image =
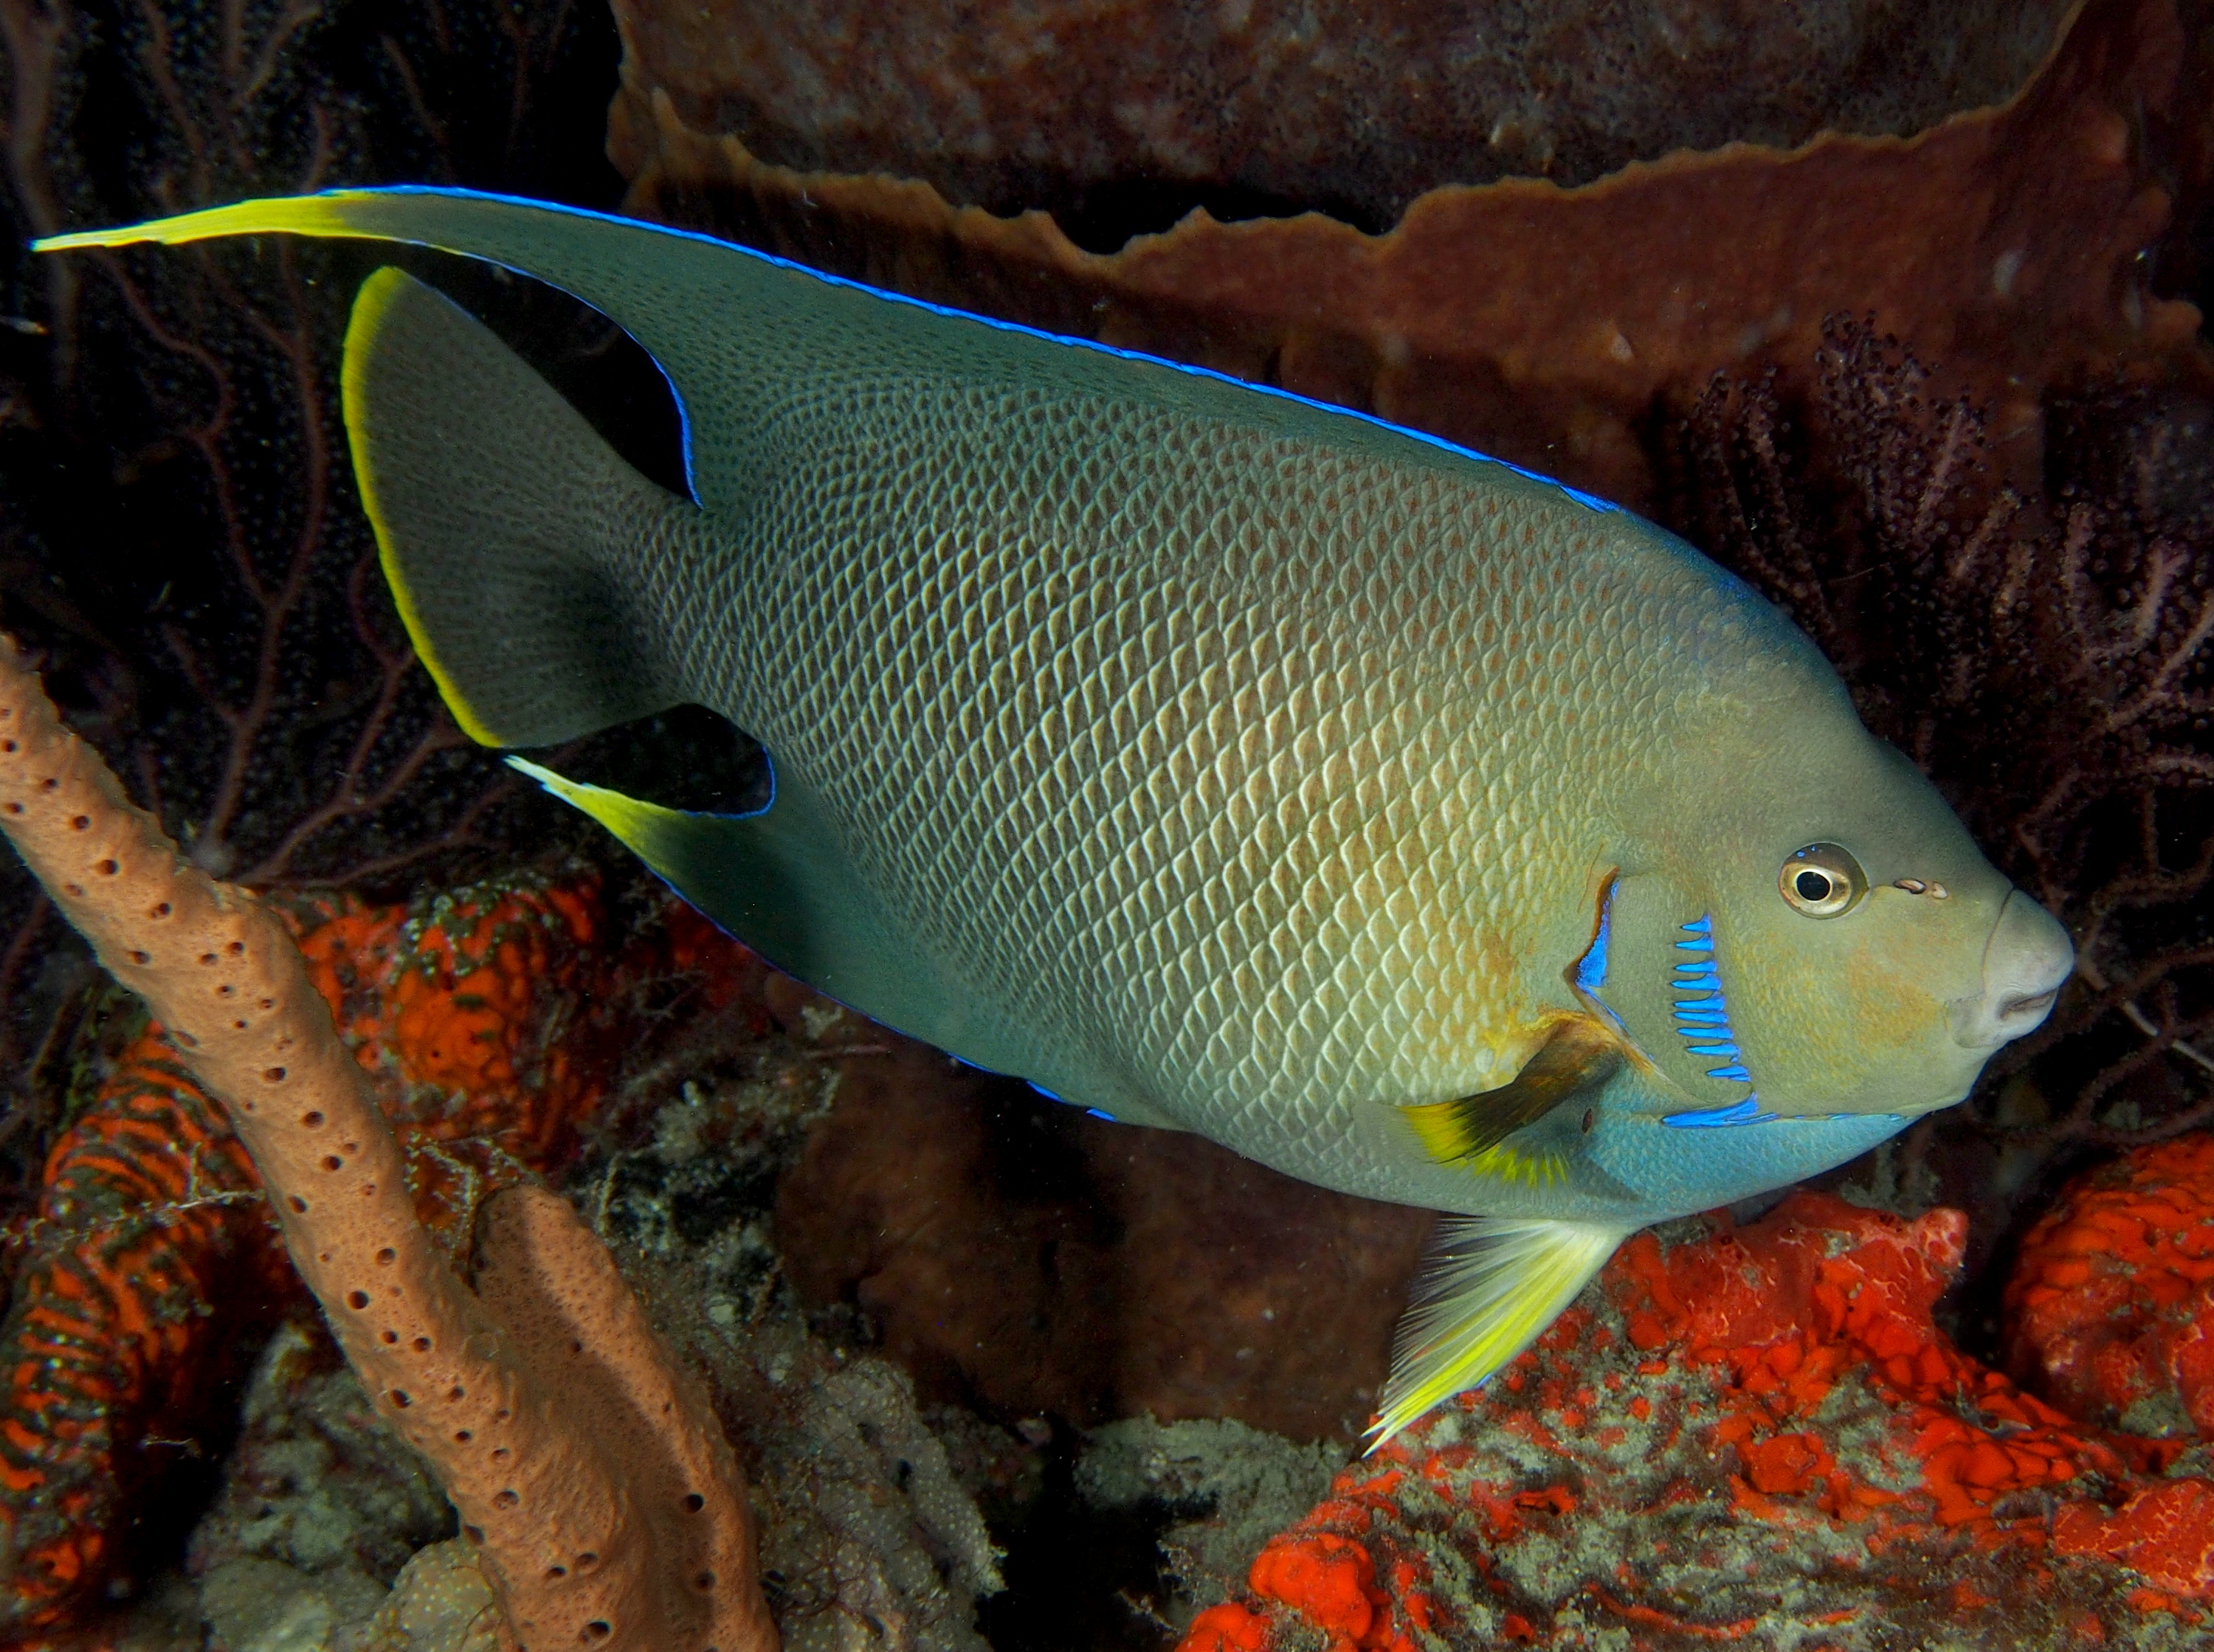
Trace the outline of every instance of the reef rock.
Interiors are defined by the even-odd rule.
[[[1837,1649],[1979,1644],[2183,1646],[2203,1629],[2214,1589],[2214,1484],[2180,1446],[2081,1425],[1956,1349],[1931,1318],[1961,1259],[1964,1219],[1942,1209],[1911,1221],[1802,1191],[1747,1228],[1702,1218],[1634,1238],[1576,1307],[1487,1390],[1464,1395],[1338,1477],[1326,1499],[1266,1547],[1250,1570],[1245,1597],[1202,1612],[1183,1643],[1184,1652],[1246,1652],[1316,1644],[1407,1652],[1436,1635],[1451,1644],[1695,1646],[1718,1640]]]
[[[927,1398],[978,1403],[1002,1415],[1054,1414],[1082,1426],[1145,1413],[1163,1420],[1227,1417],[1295,1440],[1351,1439],[1367,1422],[1386,1369],[1390,1337],[1432,1216],[1428,1212],[1348,1198],[1290,1180],[1194,1137],[1098,1121],[900,1039],[881,1057],[847,1061],[835,1102],[779,1190],[775,1236],[792,1282],[816,1305],[848,1303],[867,1316],[886,1356],[915,1374]]]
[[[419,1547],[455,1534],[455,1516],[443,1492],[418,1458],[376,1413],[354,1374],[346,1367],[321,1322],[291,1319],[279,1326],[263,1354],[244,1403],[242,1436],[233,1451],[223,1491],[193,1533],[190,1567],[204,1578],[227,1568],[277,1565],[309,1577],[345,1579],[334,1592],[368,1597],[373,1606]]]

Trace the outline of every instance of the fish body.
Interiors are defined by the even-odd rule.
[[[1927,781],[1861,728],[1838,677],[1801,631],[1740,581],[1652,525],[1547,480],[1411,432],[1211,375],[897,300],[716,241],[593,215],[453,192],[395,190],[253,203],[55,245],[276,231],[408,241],[504,265],[562,287],[624,326],[664,366],[686,412],[690,498],[641,479],[497,338],[425,285],[388,269],[364,285],[347,339],[346,411],[358,471],[403,618],[463,726],[487,744],[543,746],[683,701],[706,704],[762,741],[775,767],[775,801],[755,817],[688,815],[529,767],[770,959],[867,1014],[1071,1102],[1145,1125],[1191,1130],[1310,1182],[1460,1214],[1385,1401],[1385,1433],[1512,1357],[1636,1228],[1765,1191],[1838,1163],[1966,1092],[1993,1047],[2037,1023],[2070,964],[2065,933],[1989,865]]]

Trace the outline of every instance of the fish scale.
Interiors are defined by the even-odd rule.
[[[560,285],[629,329],[668,374],[686,417],[688,498],[647,483],[492,332],[396,269],[365,282],[349,326],[343,384],[356,471],[402,619],[462,728],[489,745],[547,745],[694,698],[760,737],[777,767],[774,805],[748,818],[689,814],[510,760],[606,825],[679,890],[770,960],[865,1012],[1073,1102],[1208,1137],[1307,1180],[1450,1211],[1379,1405],[1383,1436],[1514,1357],[1639,1225],[1754,1195],[1838,1163],[1966,1093],[1993,1048],[2040,1020],[2070,964],[2065,932],[1989,866],[1928,782],[1861,728],[1841,683],[1804,636],[1740,582],[1649,524],[1517,469],[1374,421],[1195,371],[909,302],[709,240],[572,210],[450,191],[397,189],[258,202],[40,243],[48,249],[270,231],[411,241],[495,262]]]
[[[1533,1016],[1520,964],[1538,937],[1511,928],[1513,913],[1543,911],[1533,890],[1581,889],[1605,822],[1600,774],[1666,728],[1625,729],[1615,746],[1558,750],[1560,687],[1627,676],[1605,604],[1625,583],[1583,538],[1537,539],[1535,515],[1589,514],[1569,501],[1535,501],[1496,520],[1450,488],[1367,487],[1377,467],[1307,458],[1310,497],[1338,508],[1336,530],[1292,555],[1265,555],[1275,508],[1242,479],[1280,473],[1294,457],[1233,432],[1214,453],[1158,420],[1120,421],[1106,408],[1050,426],[966,399],[956,416],[872,397],[779,420],[792,448],[824,454],[776,491],[805,505],[769,550],[714,561],[743,568],[732,636],[792,638],[795,649],[737,666],[729,710],[847,819],[880,823],[854,850],[875,888],[902,893],[901,920],[942,955],[961,958],[1012,1019],[1100,1056],[1119,1051],[1128,1085],[1202,1131],[1246,1117],[1275,1140],[1246,1149],[1312,1177],[1298,1155],[1330,1117],[1378,1097],[1439,1097],[1471,1084],[1471,1052],[1512,1039]],[[1073,422],[1091,467],[1122,479],[1112,537],[1071,531],[1086,519],[1054,483]],[[1423,627],[1453,646],[1379,678],[1373,657],[1392,651],[1410,588],[1434,590]],[[1498,631],[1482,623],[1504,593],[1514,623],[1549,647],[1544,671],[1483,672]],[[841,459],[849,447],[951,456],[952,474],[870,470]],[[960,431],[979,425],[1049,442],[1052,452],[963,455]],[[1281,848],[1263,860],[1239,853],[1266,798],[1281,797]],[[1270,584],[1327,593],[1275,626],[1252,625]],[[706,589],[665,616],[671,634],[705,635]],[[1428,545],[1428,568],[1377,551],[1388,530]],[[1204,518],[1183,508],[1195,469],[1221,482]],[[1465,546],[1489,539],[1508,547],[1471,577]],[[963,474],[963,456],[1010,479],[997,491]],[[1395,677],[1429,686],[1426,713],[1408,718],[1409,689]],[[1250,962],[1269,979],[1257,1003],[1237,975]],[[1489,688],[1475,708],[1451,692],[1456,677]],[[1086,781],[1120,771],[1115,808]],[[938,599],[948,588],[976,594],[958,608]],[[1506,917],[1471,926],[1462,911]]]

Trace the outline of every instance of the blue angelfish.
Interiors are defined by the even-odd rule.
[[[1964,1097],[1993,1050],[2040,1022],[2072,964],[2061,925],[1990,865],[1929,783],[1858,722],[1839,679],[1802,633],[1740,581],[1655,527],[1538,476],[1384,423],[1190,369],[911,302],[707,238],[578,210],[453,191],[401,188],[259,201],[41,242],[48,249],[273,233],[409,242],[504,265],[566,290],[627,329],[665,370],[687,418],[689,497],[644,479],[496,336],[425,283],[386,267],[361,288],[345,345],[344,399],[357,472],[399,609],[456,717],[487,745],[542,747],[688,701],[720,711],[772,753],[775,801],[750,817],[685,814],[517,764],[603,823],[688,899],[779,965],[866,1015],[1079,1106],[1147,1125],[1195,1131],[1297,1178],[1452,1213],[1381,1402],[1380,1437],[1501,1368],[1545,1327],[1630,1232],[1820,1172]]]

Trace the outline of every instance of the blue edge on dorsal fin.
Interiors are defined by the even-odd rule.
[[[1152,364],[1372,425],[1465,459],[1497,466],[1557,491],[1575,503],[1601,514],[1625,514],[1622,507],[1537,472],[1425,432],[1369,414],[1216,370],[990,317],[894,292],[696,231],[682,229],[611,213],[499,192],[429,185],[398,185],[321,191],[328,195],[413,195],[490,201],[607,223],[631,229],[714,246],[769,265],[889,302],[1068,347]],[[682,433],[688,491],[691,491],[692,467],[691,423],[681,393],[670,381]],[[528,271],[516,270],[529,279],[545,280]],[[497,259],[479,259],[503,267]]]

